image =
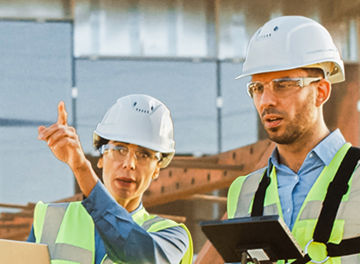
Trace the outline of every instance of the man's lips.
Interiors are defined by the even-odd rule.
[[[283,118],[278,115],[266,114],[262,117],[265,128],[274,128],[280,125],[283,119]]]
[[[262,121],[264,125],[265,128],[270,128],[268,129],[274,128],[280,126],[284,118],[285,113],[282,112],[275,108],[270,107],[263,110],[261,114]]]

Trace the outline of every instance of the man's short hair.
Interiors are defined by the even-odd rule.
[[[309,74],[307,75],[313,77],[322,76],[320,77],[325,78],[325,75],[323,70],[319,68],[300,68],[303,70],[307,72]]]

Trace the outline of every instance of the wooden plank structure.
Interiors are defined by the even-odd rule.
[[[200,199],[218,203],[225,203],[227,198],[210,196],[205,193],[227,188],[235,178],[265,166],[275,144],[268,140],[262,140],[253,144],[216,155],[198,158],[176,157],[168,168],[161,171],[160,177],[153,182],[143,198],[144,206],[148,208],[182,199]],[[331,97],[324,110],[326,122],[330,129],[340,128],[346,139],[354,145],[359,146],[359,114],[358,110],[359,92],[359,66],[355,64],[346,64],[347,82],[334,85]],[[21,240],[25,240],[31,228],[34,204],[22,205],[0,204],[0,207],[18,209],[22,211],[15,213],[0,213],[0,238]],[[196,264],[219,264],[224,262],[208,240],[197,255]],[[73,201],[82,199],[82,195],[78,194],[60,201]],[[182,216],[176,221],[185,221]],[[166,216],[172,218],[177,216]]]
[[[264,140],[248,146],[217,155],[204,158],[175,158],[169,167],[161,171],[160,177],[152,183],[148,191],[144,194],[143,203],[146,208],[150,208],[154,206],[163,204],[182,199],[198,199],[207,200],[213,202],[226,202],[226,198],[203,195],[207,192],[228,187],[236,177],[247,173],[266,164],[267,157],[273,148],[273,144],[269,140]],[[0,204],[0,207],[16,209],[22,209],[22,212],[12,213],[2,213],[0,216],[0,238],[22,240],[26,239],[31,227],[34,204],[23,205]],[[83,197],[80,193],[73,196],[55,202],[80,201]],[[182,223],[186,219],[177,216],[166,216]],[[255,164],[253,160],[257,161]]]

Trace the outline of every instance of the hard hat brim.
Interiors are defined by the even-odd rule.
[[[303,68],[309,67],[309,65],[319,64],[323,62],[331,62],[335,64],[338,69],[338,71],[334,74],[326,77],[332,83],[336,83],[343,82],[345,79],[344,66],[342,61],[341,60],[337,61],[331,60],[322,60],[324,61],[320,61],[310,62],[305,64],[301,64],[293,66],[287,65],[279,67],[274,66],[265,68],[266,67],[261,67],[261,69],[253,69],[243,73],[235,78],[236,80],[240,79],[257,74],[274,72]],[[318,68],[323,69],[323,68],[319,66],[319,67],[314,66],[313,68]]]

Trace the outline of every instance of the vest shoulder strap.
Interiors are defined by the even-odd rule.
[[[341,164],[338,169],[332,182],[328,185],[327,193],[323,202],[323,206],[318,219],[315,229],[313,237],[314,241],[326,243],[328,242],[338,209],[340,205],[343,195],[345,195],[349,187],[348,183],[351,177],[360,158],[360,148],[351,147],[346,154]]]
[[[254,200],[251,213],[251,216],[262,216],[264,211],[264,203],[266,192],[267,189],[271,181],[270,177],[269,177],[268,173],[270,174],[272,170],[273,166],[270,162],[270,167],[264,171],[262,179],[256,192],[255,193]]]
[[[145,221],[144,222],[141,226],[143,228],[149,232],[154,232],[171,227],[179,225],[175,222],[170,220],[156,215],[156,216]]]
[[[193,253],[193,245],[191,235],[189,231],[185,225],[184,224],[180,224],[172,220],[158,216],[156,214],[156,216],[145,221],[141,226],[148,232],[154,232],[177,226],[179,226],[186,230],[189,240],[189,246],[182,259],[181,264],[190,264],[192,263]]]
[[[250,216],[249,214],[250,210],[249,209],[252,202],[254,198],[254,193],[255,193],[264,174],[264,171],[266,171],[266,168],[262,168],[246,176],[241,176],[236,179],[229,189],[228,198],[228,207],[229,211],[228,213],[230,218],[235,217],[246,216]]]

